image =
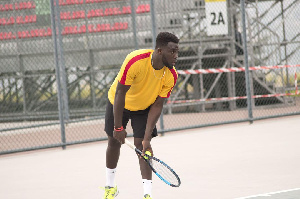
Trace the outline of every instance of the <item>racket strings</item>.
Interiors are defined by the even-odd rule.
[[[171,184],[177,186],[179,185],[179,180],[176,174],[166,165],[162,162],[158,160],[154,159],[152,159],[149,161],[151,165],[156,172],[157,173],[164,179],[170,183]]]

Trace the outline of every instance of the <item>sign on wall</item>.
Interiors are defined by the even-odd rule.
[[[228,26],[227,7],[226,0],[205,0],[206,19],[207,21],[207,33],[209,36],[218,35],[227,35],[228,33]]]

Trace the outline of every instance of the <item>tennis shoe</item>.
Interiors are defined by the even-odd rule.
[[[153,199],[149,196],[151,195],[145,194],[143,198],[144,199]]]
[[[113,187],[106,186],[105,188],[101,188],[105,190],[105,192],[103,198],[104,199],[113,199],[117,196],[119,192],[117,188],[117,186]]]

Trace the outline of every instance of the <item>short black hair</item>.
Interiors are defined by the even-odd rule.
[[[177,44],[179,43],[179,41],[178,37],[173,34],[169,32],[161,32],[157,35],[156,40],[156,44],[155,49],[165,46],[168,46],[166,45],[170,42],[173,42]]]

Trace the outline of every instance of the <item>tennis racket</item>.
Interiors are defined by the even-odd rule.
[[[130,142],[126,139],[125,138],[125,143],[131,148],[146,161],[154,173],[163,181],[167,184],[173,187],[179,187],[181,183],[179,176],[177,175],[173,169],[164,162],[152,156],[150,156],[146,154],[143,156],[142,157],[142,152],[138,149]]]

